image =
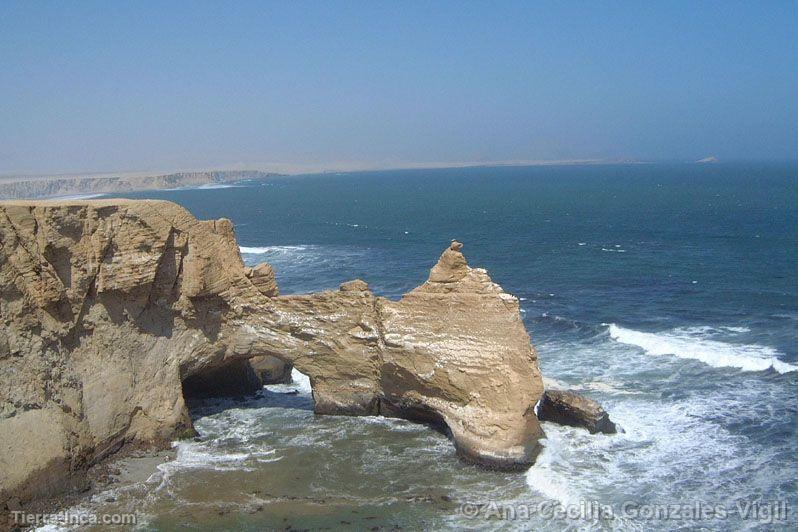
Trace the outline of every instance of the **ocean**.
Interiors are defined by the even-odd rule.
[[[727,163],[719,164],[651,164],[496,167],[345,173],[276,178],[224,187],[139,193],[127,197],[166,199],[180,203],[200,219],[232,218],[244,260],[251,265],[266,260],[274,266],[282,294],[335,289],[342,281],[364,278],[376,294],[394,299],[421,283],[451,239],[458,239],[471,266],[484,267],[504,289],[520,298],[524,320],[538,351],[542,372],[552,386],[574,389],[599,401],[624,432],[610,436],[544,423],[545,447],[536,465],[522,474],[488,471],[459,462],[447,438],[426,427],[401,420],[314,416],[309,385],[299,374],[294,384],[269,387],[246,401],[210,400],[193,406],[200,439],[176,443],[176,458],[158,467],[147,481],[97,495],[83,505],[106,512],[139,511],[141,530],[260,530],[265,528],[622,530],[795,528],[798,524],[798,323],[798,164]]]

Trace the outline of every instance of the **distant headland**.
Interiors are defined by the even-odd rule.
[[[161,189],[218,185],[252,179],[261,179],[281,175],[277,173],[258,171],[235,170],[231,171],[216,171],[182,172],[152,175],[141,174],[95,175],[27,176],[0,178],[0,199],[47,198],[93,195]]]

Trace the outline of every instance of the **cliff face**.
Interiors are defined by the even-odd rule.
[[[485,270],[469,268],[456,242],[445,252],[425,283],[395,302],[374,296],[363,281],[346,282],[339,290],[305,295],[280,296],[269,265],[246,268],[242,262],[230,220],[198,221],[180,206],[164,201],[103,200],[63,202],[9,202],[0,205],[0,508],[11,497],[24,501],[70,488],[87,466],[125,445],[163,445],[192,428],[183,393],[203,393],[214,386],[249,386],[241,373],[243,360],[274,355],[310,377],[317,414],[387,415],[434,422],[449,433],[462,458],[500,468],[525,468],[534,461],[541,432],[533,407],[544,391],[536,356],[520,317],[517,299],[492,282]]]
[[[263,179],[277,174],[254,171],[212,171],[208,172],[184,172],[151,176],[65,177],[61,176],[49,178],[45,177],[12,180],[0,183],[0,199],[39,198],[73,195],[129,192],[142,190],[163,189],[219,184],[250,179]]]

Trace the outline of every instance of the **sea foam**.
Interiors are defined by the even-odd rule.
[[[254,247],[240,246],[239,249],[242,254],[265,254],[269,253],[276,254],[285,254],[293,252],[304,251],[308,249],[308,246],[298,245],[293,246],[276,246]]]
[[[543,448],[537,458],[534,466],[529,469],[526,475],[526,481],[528,486],[542,495],[557,502],[564,507],[578,504],[584,497],[567,483],[567,476],[561,474],[558,468],[568,466],[566,459],[561,456],[562,444],[556,436],[543,441]]]
[[[777,357],[781,353],[771,347],[754,344],[734,344],[708,338],[713,330],[701,328],[674,329],[666,332],[652,333],[638,331],[621,327],[615,324],[609,324],[610,337],[620,343],[637,346],[650,355],[671,355],[681,358],[698,360],[713,367],[730,367],[748,371],[763,371],[772,368],[781,374],[798,370],[797,366],[782,361]],[[745,328],[724,328],[731,332],[743,332]]]
[[[312,393],[312,389],[309,377],[297,370],[298,369],[292,368],[292,378],[293,382],[296,386],[296,389],[301,393],[310,394]]]
[[[97,198],[102,197],[108,195],[107,193],[88,193],[84,194],[79,194],[59,196],[50,198],[49,199],[54,201],[57,200],[61,201],[80,200],[84,200]]]

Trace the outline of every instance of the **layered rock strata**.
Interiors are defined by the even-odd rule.
[[[199,221],[178,205],[163,201],[116,200],[0,203],[0,510],[5,500],[25,501],[70,489],[88,466],[126,445],[164,445],[192,428],[184,397],[245,391],[258,385],[249,376],[253,366],[244,362],[253,357],[275,357],[309,376],[317,414],[388,415],[433,422],[450,434],[460,457],[480,464],[505,469],[526,468],[533,463],[542,433],[533,409],[544,390],[536,356],[520,317],[518,300],[493,283],[485,270],[469,267],[456,241],[446,250],[425,283],[395,302],[374,295],[363,280],[346,283],[337,290],[311,294],[279,296],[270,266],[244,267],[230,220]]]

